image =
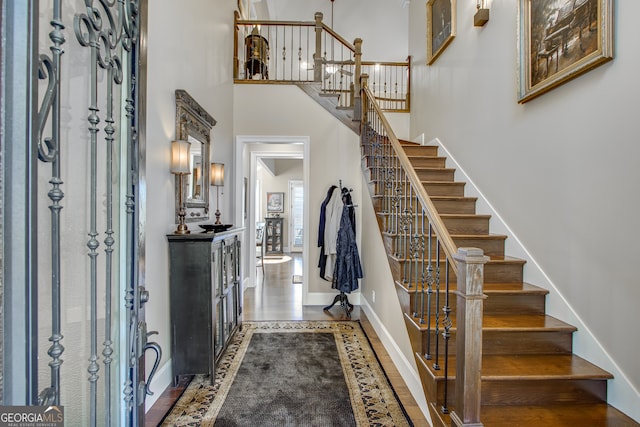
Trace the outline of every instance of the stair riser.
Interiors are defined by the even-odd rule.
[[[583,404],[593,404],[605,402],[607,394],[607,380],[569,380],[556,379],[539,381],[533,380],[522,380],[516,381],[502,380],[482,381],[482,404],[495,405],[544,405],[568,403]]]
[[[450,234],[485,235],[489,233],[489,218],[484,216],[475,216],[453,217],[445,216],[441,218],[443,222]],[[426,217],[414,216],[412,224],[406,224],[407,229],[405,232],[410,234],[428,232],[428,220]],[[395,228],[395,224],[390,215],[378,215],[383,218],[382,223],[386,230]],[[401,229],[401,224],[397,227]]]
[[[419,145],[411,146],[404,145],[403,148],[407,156],[427,156],[432,157],[438,155],[438,146],[423,146]]]
[[[485,255],[492,256],[504,256],[504,239],[486,238],[479,236],[476,238],[458,237],[452,236],[457,247],[473,247],[482,249]],[[387,253],[394,253],[404,246],[401,246],[405,243],[403,237],[385,235],[384,240]],[[431,242],[431,250],[435,258],[435,253],[437,244],[435,237],[432,237]],[[440,258],[444,260],[444,255],[441,251]]]
[[[460,197],[464,196],[464,183],[444,183],[430,182],[428,183],[423,183],[423,186],[429,196],[443,196]]]
[[[553,380],[483,380],[481,388],[481,405],[500,405],[505,406],[505,411],[508,411],[508,405],[534,405],[538,406],[564,404],[598,404],[606,401],[606,380],[561,380]],[[444,380],[440,379],[437,383],[435,394],[439,403],[444,401]],[[450,406],[454,404],[455,394],[455,382],[449,379],[447,393]],[[449,366],[449,372],[455,376],[455,367]]]
[[[455,174],[455,170],[451,169],[439,168],[433,168],[426,169],[422,168],[415,169],[416,174],[421,181],[453,182]],[[376,173],[376,166],[370,164],[370,160],[367,160],[367,164],[369,172],[366,176],[370,179],[380,179],[384,180],[387,176],[387,169],[383,167],[379,173]],[[401,176],[401,174],[395,173],[394,176]],[[396,172],[400,170],[396,168]]]
[[[416,157],[410,157],[409,160],[412,166],[415,168],[427,167],[428,168],[446,168],[446,157],[438,157],[418,156]],[[368,155],[363,155],[367,166],[372,167],[379,166],[383,164],[383,160],[374,156]]]
[[[460,197],[464,197],[464,189],[465,183],[459,182],[428,182],[422,184],[429,196],[437,196]],[[384,195],[386,187],[384,181],[371,181],[373,194],[380,195]]]
[[[463,198],[448,200],[443,200],[435,198],[431,200],[439,214],[475,214],[476,210],[476,200],[472,198]],[[392,198],[389,196],[382,196],[374,198],[374,208],[378,213],[386,206],[391,205],[391,201],[384,204],[386,200]]]
[[[572,331],[506,331],[484,330],[483,335],[483,355],[534,354],[569,354],[572,350]],[[438,344],[439,348],[439,357],[442,358],[444,353],[444,344],[441,325],[441,333],[436,336],[434,330],[430,333],[425,331],[421,333],[421,341],[415,346],[426,351],[429,342],[431,354],[435,360],[436,348],[436,337],[440,340]],[[456,355],[456,331],[452,328],[449,346],[449,355]],[[431,327],[435,330],[435,320],[432,320]],[[429,335],[430,341],[426,340]],[[417,332],[413,332],[410,337]]]
[[[473,199],[445,200],[431,199],[439,214],[476,214],[476,201]]]
[[[483,304],[483,312],[486,314],[545,314],[545,295],[537,293],[504,293],[500,292],[494,293],[485,291],[486,298]],[[421,307],[423,300],[425,305],[425,314],[428,296],[426,292],[421,297],[421,291],[408,293],[403,286],[398,286],[406,296],[401,297],[407,299],[406,304],[407,310],[402,311],[406,313],[413,313],[415,307],[415,298],[418,298],[418,307]],[[458,303],[455,295],[450,294],[449,306],[455,312]],[[442,288],[439,292],[439,301],[441,308],[444,304],[445,298],[445,292]],[[432,306],[432,313],[435,308],[436,293],[435,289],[431,296]],[[455,290],[455,283],[451,290]]]
[[[442,168],[446,167],[446,157],[410,157],[409,160],[413,167],[431,167]]]
[[[485,264],[484,271],[484,281],[487,283],[521,283],[523,278],[523,265],[514,263],[490,263]],[[392,273],[394,280],[402,281],[404,277],[404,265],[405,261],[401,260],[396,260],[389,258]],[[455,283],[456,279],[455,271],[450,266],[449,275],[449,279],[451,283]],[[444,265],[442,265],[440,274],[442,285],[444,287],[444,278],[445,276]],[[434,264],[434,272],[436,267]]]
[[[455,172],[454,170],[446,169],[417,169],[416,172],[421,181],[436,181],[453,182],[454,178]]]

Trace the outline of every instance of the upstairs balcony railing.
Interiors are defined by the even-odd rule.
[[[370,76],[371,90],[384,111],[408,112],[410,107],[410,58],[405,62],[383,62],[362,61],[361,39],[357,39],[352,43],[348,42],[323,22],[323,14],[317,11],[314,21],[283,21],[241,20],[236,12],[234,21],[235,25],[234,48],[234,78],[236,83],[319,84],[323,95],[338,97],[337,108],[355,108],[360,92],[360,74],[365,73]]]

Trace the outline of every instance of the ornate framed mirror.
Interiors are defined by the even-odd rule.
[[[211,131],[217,121],[193,99],[185,90],[178,89],[175,91],[176,107],[175,139],[190,141],[189,171],[191,171],[182,182],[182,192],[185,202],[186,216],[184,221],[189,222],[209,220],[210,153]],[[175,188],[175,203],[176,223],[179,222],[178,213],[180,209],[179,191],[180,181],[176,175]]]

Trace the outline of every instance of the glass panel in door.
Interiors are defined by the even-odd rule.
[[[290,226],[289,233],[289,247],[291,248],[291,252],[301,252],[303,248],[304,236],[303,210],[304,200],[304,194],[303,181],[299,180],[289,180],[290,205],[291,219],[289,222]]]

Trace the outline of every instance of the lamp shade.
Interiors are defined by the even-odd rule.
[[[173,140],[171,148],[171,173],[176,174],[190,174],[189,166],[189,162],[190,142],[182,140]]]
[[[211,185],[216,186],[224,186],[224,164],[218,163],[211,163]]]

